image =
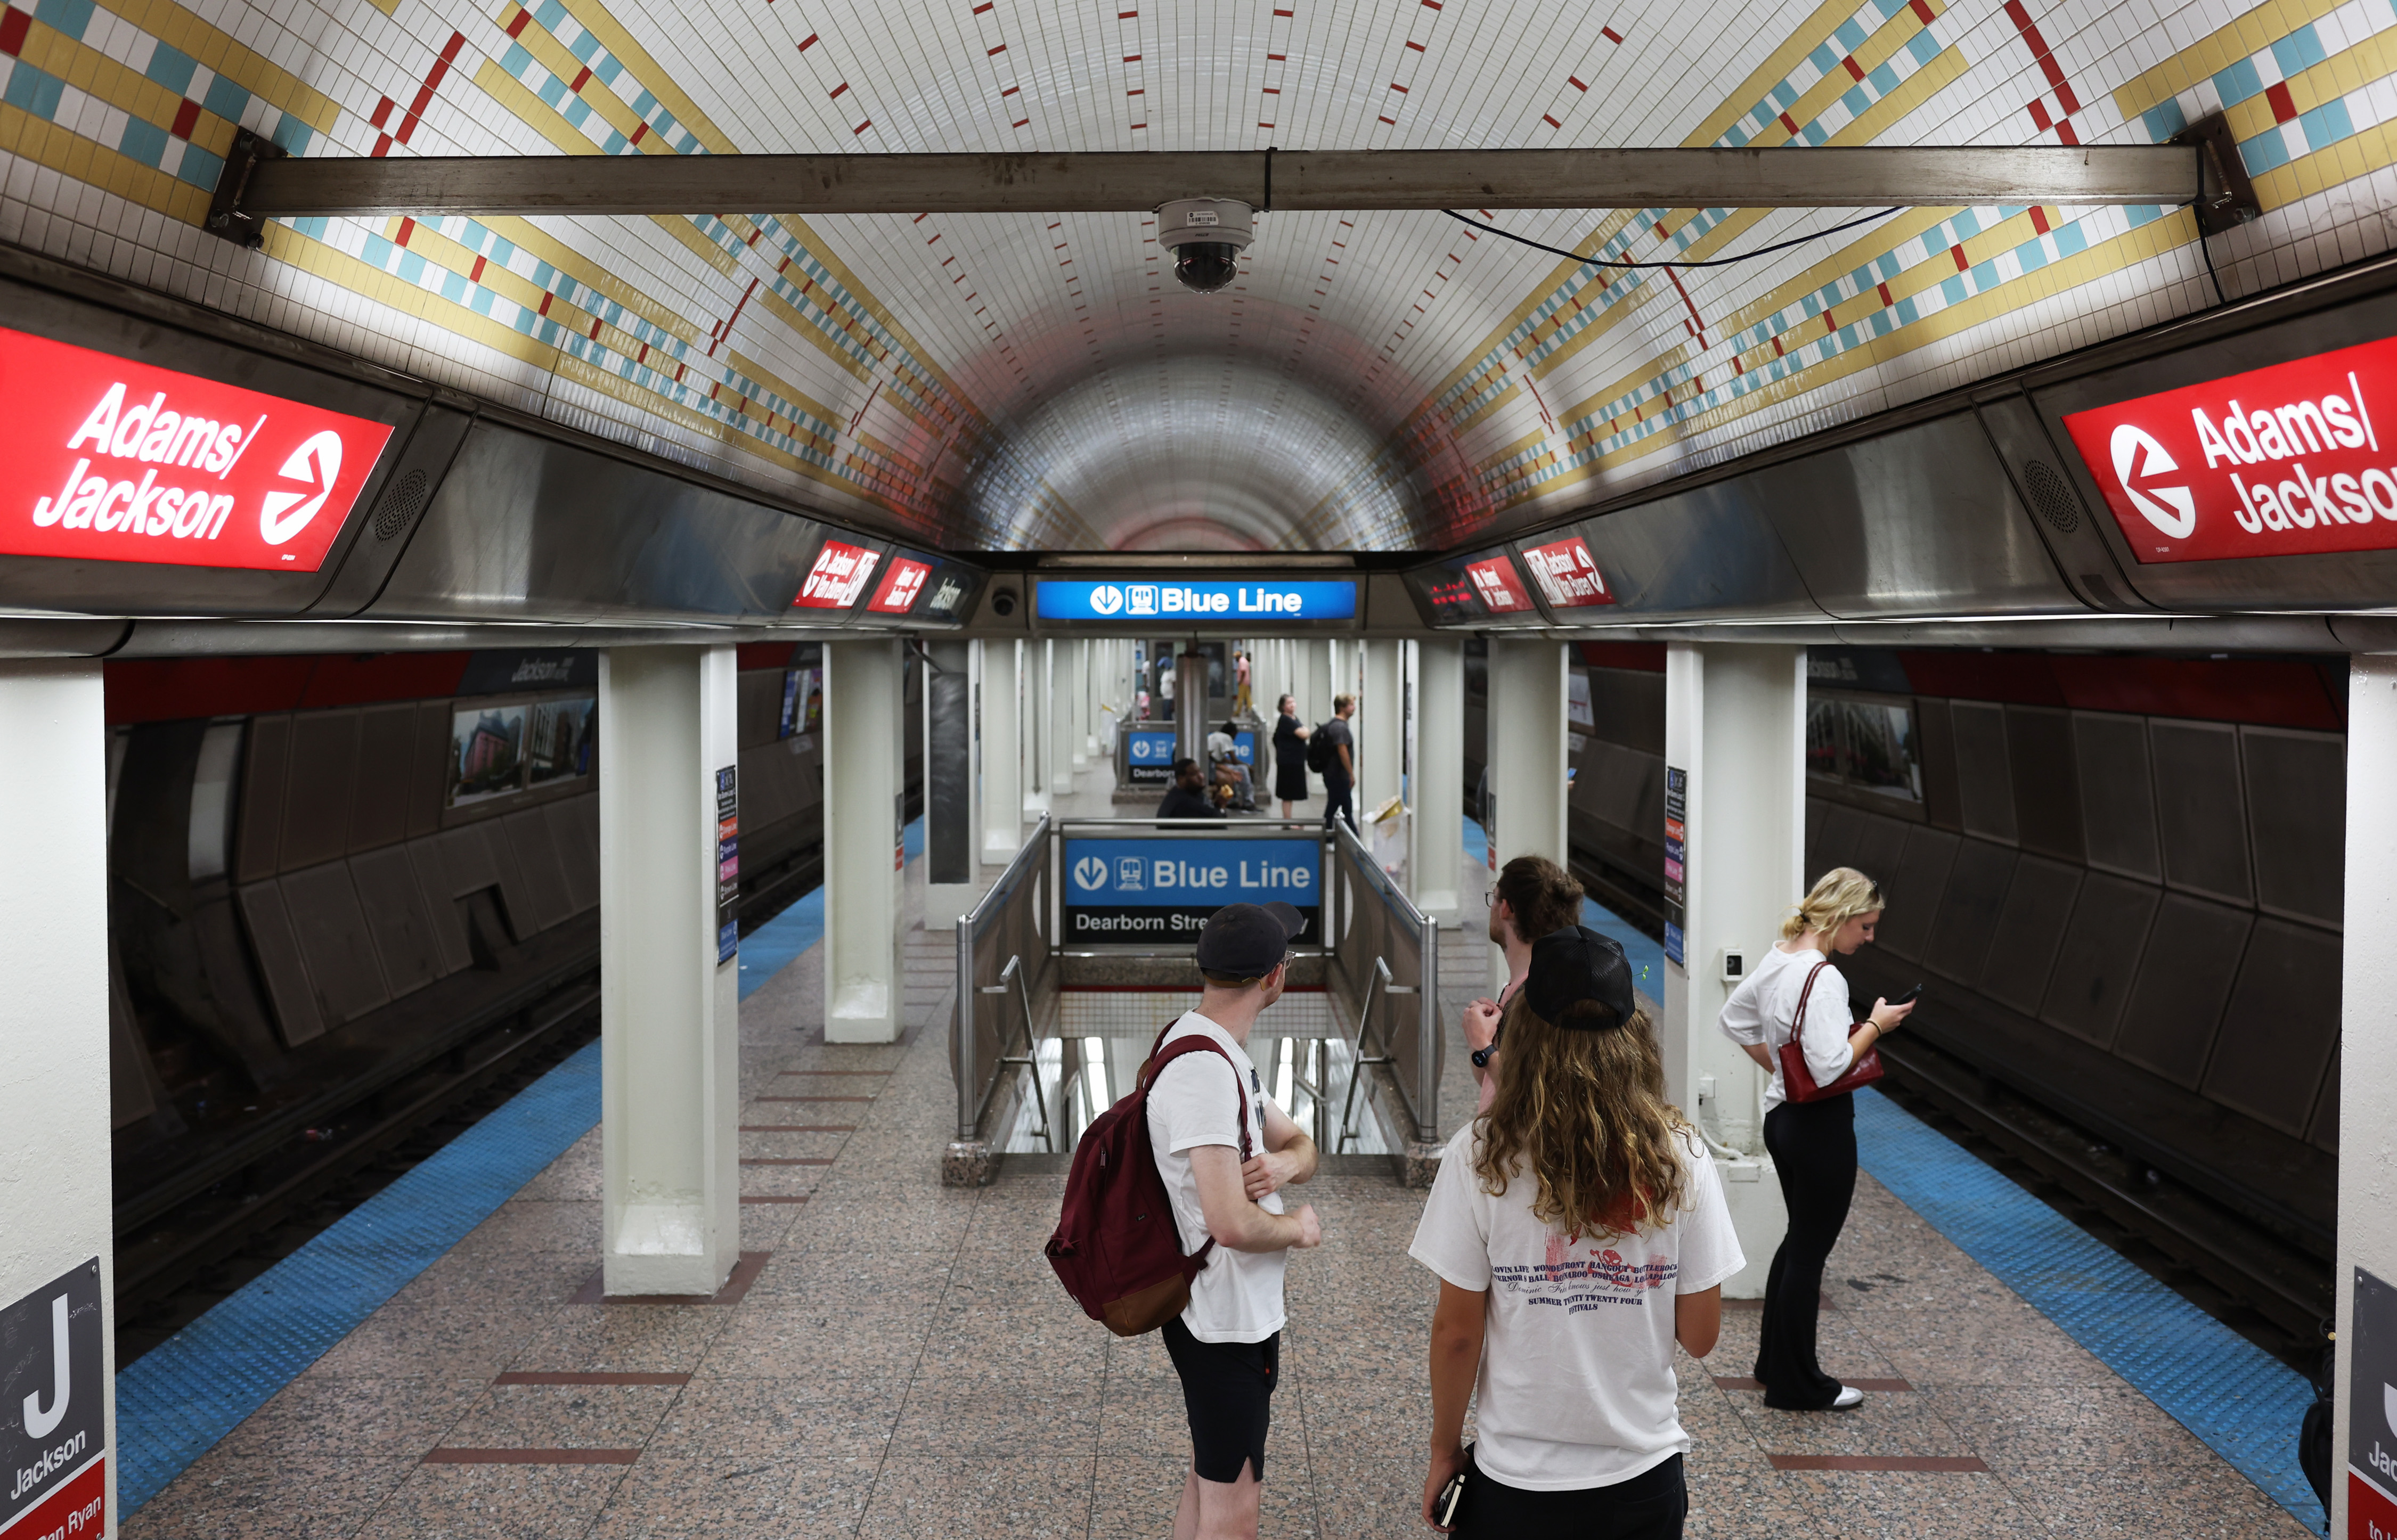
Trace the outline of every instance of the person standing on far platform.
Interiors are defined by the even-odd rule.
[[[1342,693],[1333,698],[1334,716],[1316,729],[1328,746],[1322,775],[1327,791],[1326,827],[1336,818],[1345,818],[1352,833],[1359,832],[1352,798],[1356,777],[1353,736],[1348,723],[1356,709],[1355,697]]]
[[[1718,1018],[1720,1028],[1772,1076],[1763,1102],[1765,1142],[1782,1188],[1788,1217],[1788,1231],[1771,1264],[1754,1376],[1765,1386],[1765,1405],[1788,1410],[1849,1409],[1862,1404],[1863,1393],[1823,1374],[1817,1360],[1817,1320],[1823,1273],[1852,1201],[1858,1164],[1852,1093],[1801,1102],[1788,1100],[1779,1056],[1781,1047],[1796,1038],[1816,1086],[1829,1086],[1910,1015],[1913,1004],[1877,1000],[1868,1021],[1855,1023],[1846,980],[1829,960],[1872,941],[1884,902],[1875,883],[1854,869],[1835,868],[1824,874],[1781,925],[1781,938],[1733,993]]]
[[[1448,1145],[1409,1253],[1440,1278],[1429,1351],[1433,1427],[1422,1516],[1436,1528],[1472,1537],[1602,1536],[1609,1540],[1678,1540],[1688,1509],[1682,1456],[1692,1443],[1678,1419],[1674,1343],[1703,1359],[1720,1335],[1721,1283],[1746,1265],[1705,1141],[1666,1099],[1662,1060],[1653,1023],[1638,1009],[1628,962],[1615,941],[1578,924],[1535,940],[1524,986],[1511,997],[1496,1098]],[[1461,1445],[1467,1396],[1477,1396],[1478,1443]],[[1464,1488],[1451,1517],[1445,1489],[1461,1475]]]
[[[1278,715],[1273,734],[1276,769],[1276,794],[1281,801],[1280,816],[1286,819],[1293,816],[1295,805],[1308,799],[1306,763],[1306,739],[1310,732],[1296,714],[1296,698],[1285,693],[1277,703]]]

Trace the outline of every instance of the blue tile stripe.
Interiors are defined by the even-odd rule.
[[[2296,1461],[2297,1426],[2313,1391],[2301,1376],[2201,1310],[1878,1092],[1856,1095],[1856,1130],[1862,1167],[1933,1226],[2313,1531],[2322,1532],[2325,1516]]]
[[[357,1208],[117,1375],[120,1513],[137,1511],[191,1464],[373,1313],[596,1124],[600,1114],[600,1045],[594,1042]]]

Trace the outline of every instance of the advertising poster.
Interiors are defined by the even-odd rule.
[[[1687,771],[1667,765],[1665,804],[1665,854],[1664,888],[1666,918],[1664,949],[1670,962],[1685,966],[1684,934],[1688,851],[1686,829]]]
[[[535,787],[588,775],[596,750],[596,696],[539,702],[532,707],[528,753],[530,784]]]
[[[1068,942],[1182,941],[1193,943],[1214,911],[1232,903],[1288,902],[1308,922],[1299,942],[1320,943],[1321,843],[1311,836],[1247,840],[1200,839],[1067,839],[1064,849],[1065,939]]]
[[[737,768],[728,765],[716,772],[716,791],[718,963],[730,962],[737,953],[739,937],[738,909],[739,891]]]
[[[523,790],[523,763],[529,707],[521,703],[454,711],[449,785],[447,806],[458,808],[514,794]]]

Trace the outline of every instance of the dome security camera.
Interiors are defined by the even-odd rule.
[[[994,591],[990,603],[993,612],[1002,618],[1011,617],[1016,607],[1016,597],[1011,590],[1002,588]]]
[[[1173,274],[1184,286],[1204,294],[1225,288],[1238,274],[1239,255],[1254,239],[1254,211],[1248,204],[1232,199],[1193,198],[1170,201],[1157,210],[1158,243],[1173,255]]]

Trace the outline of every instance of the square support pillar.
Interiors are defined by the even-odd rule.
[[[1048,640],[1041,644],[1046,657],[1045,711],[1039,722],[1046,750],[1047,787],[1052,803],[1057,796],[1070,796],[1074,789],[1073,768],[1080,759],[1081,734],[1077,724],[1078,690],[1074,661],[1081,644],[1076,641]]]
[[[1012,861],[1023,842],[1023,784],[1021,674],[1024,644],[1008,639],[972,642],[981,805],[982,865],[1003,867]]]
[[[977,792],[974,760],[971,660],[974,644],[954,639],[927,641],[922,647],[927,665],[922,698],[924,755],[926,889],[924,918],[927,930],[954,930],[957,917],[971,909],[978,895],[976,873],[980,845],[982,807]]]
[[[0,1308],[25,1300],[35,1322],[55,1322],[56,1301],[66,1301],[67,1362],[53,1360],[51,1331],[39,1330],[29,1384],[60,1419],[38,1443],[55,1444],[83,1433],[84,1452],[33,1490],[44,1518],[20,1526],[29,1536],[64,1527],[68,1509],[87,1500],[71,1487],[91,1457],[106,1455],[98,1477],[110,1534],[115,1533],[117,1451],[114,1344],[106,731],[100,663],[78,659],[0,662]],[[58,1386],[83,1392],[59,1406]],[[13,1405],[5,1414],[20,1427],[25,1419]]]
[[[1022,822],[1030,826],[1048,812],[1050,802],[1048,777],[1056,736],[1051,721],[1051,682],[1052,643],[1037,641],[1023,644],[1021,657],[1022,680],[1019,749],[1022,767]]]
[[[825,1036],[826,1042],[888,1042],[897,1041],[904,1028],[902,949],[904,819],[904,647],[898,639],[825,643],[824,817]]]
[[[2397,781],[2397,656],[2359,656],[2351,659],[2348,700],[2346,829],[2341,980],[2341,1042],[2337,1063],[2339,1129],[2336,1289],[2337,1376],[2332,1458],[2332,1535],[2348,1536],[2370,1533],[2350,1505],[2360,1490],[2348,1456],[2350,1449],[2389,1448],[2390,1430],[2381,1426],[2388,1344],[2386,1304],[2362,1328],[2374,1335],[2377,1365],[2368,1360],[2360,1375],[2352,1356],[2359,1334],[2354,1308],[2364,1272],[2386,1285],[2397,1283],[2397,1154],[2383,1121],[2397,1099],[2397,1019],[2389,1003],[2397,994],[2397,868],[2389,856],[2397,846],[2397,802],[2386,794]],[[2351,1422],[2359,1412],[2368,1420],[2360,1431]],[[2392,1485],[2384,1474],[2374,1474],[2383,1490]]]
[[[1754,958],[1777,939],[1780,917],[1804,894],[1805,649],[1782,645],[1674,644],[1667,655],[1666,774],[1682,776],[1684,870],[1679,963],[1667,952],[1660,1039],[1668,1098],[1738,1157],[1717,1156],[1748,1268],[1725,1285],[1729,1297],[1759,1297],[1788,1222],[1771,1161],[1763,1153],[1761,1104],[1768,1077],[1720,1032],[1716,1022],[1733,987],[1722,979],[1721,953],[1732,947]]]
[[[1392,640],[1372,640],[1359,643],[1362,681],[1358,717],[1351,727],[1358,741],[1359,777],[1356,803],[1360,822],[1392,796],[1401,794],[1405,762],[1406,723],[1402,643]]]
[[[1088,766],[1098,747],[1092,730],[1096,673],[1093,668],[1093,651],[1099,644],[1085,637],[1070,642],[1072,677],[1072,750],[1069,763],[1076,770]]]
[[[1486,744],[1494,827],[1487,830],[1493,871],[1519,855],[1541,856],[1563,867],[1568,864],[1567,787],[1568,661],[1565,644],[1553,641],[1493,638],[1488,642]],[[1507,977],[1502,949],[1490,948],[1493,995]]]
[[[1411,851],[1409,860],[1410,893],[1418,909],[1448,929],[1460,925],[1463,895],[1460,891],[1463,816],[1464,667],[1462,642],[1437,638],[1407,644],[1413,657],[1413,687]]]
[[[738,810],[736,648],[656,646],[611,649],[599,658],[604,1251],[604,1285],[609,1294],[713,1294],[729,1276],[739,1251],[737,960],[721,935],[732,915],[719,909],[719,815]]]

